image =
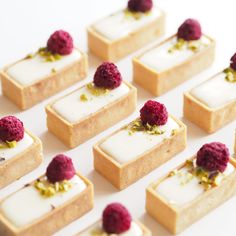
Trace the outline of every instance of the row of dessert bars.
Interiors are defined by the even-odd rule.
[[[148,0],[129,0],[127,8],[98,21],[88,28],[88,47],[93,53],[106,61],[98,67],[91,82],[52,102],[46,108],[48,129],[70,148],[74,148],[125,118],[135,111],[137,99],[137,89],[129,83],[122,80],[122,76],[114,62],[163,35],[165,26],[165,14]],[[235,172],[236,164],[225,144],[214,142],[202,146],[199,151],[179,167],[149,186],[146,193],[146,208],[148,213],[173,233],[178,233],[236,193]],[[35,235],[50,235],[81,216],[93,208],[93,184],[87,179],[76,172],[71,159],[67,156],[61,154],[56,156],[48,166],[45,174],[4,199],[0,199],[0,234],[5,236],[16,235],[28,236]],[[165,105],[149,99],[140,110],[140,116],[123,127],[101,140],[93,146],[94,168],[119,190],[124,189],[172,158],[186,147],[186,126],[168,112]],[[14,102],[20,109],[27,109],[54,94],[85,78],[88,72],[88,64],[87,55],[74,47],[73,40],[69,33],[59,30],[51,35],[45,47],[17,62],[4,68],[1,72],[2,90],[4,95]],[[208,36],[202,34],[201,25],[195,19],[188,19],[178,29],[176,34],[138,56],[133,58],[133,81],[156,96],[163,94],[210,66],[213,62],[215,51],[215,41]],[[236,64],[236,56],[233,56],[229,67],[191,90],[184,94],[184,116],[208,132],[213,132],[236,118],[235,100]],[[0,119],[0,188],[4,187],[36,168],[43,160],[41,141],[27,130],[19,119],[13,116],[7,116]],[[152,233],[139,222],[133,221],[127,209],[120,204],[115,203],[107,206],[103,213],[102,220],[78,235],[103,236],[113,234],[117,235],[148,236]]]
[[[146,210],[151,216],[173,233],[178,233],[224,202],[231,197],[236,194],[236,161],[230,154],[228,148],[221,142],[212,142],[202,146],[197,153],[165,176],[150,184],[146,190]],[[50,162],[44,175],[39,177],[19,190],[0,200],[0,235],[40,235],[38,234],[49,235],[82,216],[93,208],[93,200],[94,196],[93,185],[88,179],[76,172],[71,158],[60,153]],[[140,117],[94,146],[94,168],[116,187],[120,190],[125,188],[170,159],[177,153],[183,150],[186,145],[186,128],[184,124],[169,114],[163,104],[150,100],[144,104],[140,112]],[[42,145],[40,140],[25,129],[23,123],[14,116],[8,116],[0,119],[1,156],[0,177],[0,188],[20,177],[37,167],[42,162]],[[105,235],[126,233],[133,236],[151,235],[150,231],[139,222],[133,221],[127,209],[118,203],[110,204],[104,211],[102,219],[78,235]]]
[[[72,38],[69,33],[59,30],[50,36],[46,47],[40,49],[35,53],[27,56],[23,59],[4,68],[0,73],[3,94],[11,100],[22,109],[27,109],[54,94],[83,79],[87,76],[88,66],[87,55],[74,47]],[[104,70],[109,78],[115,66],[105,62],[96,72],[93,83],[83,87],[64,97],[53,102],[47,107],[48,121],[48,128],[69,147],[74,147],[101,131],[120,120],[123,112],[128,114],[132,111],[131,100],[134,104],[135,88],[125,82],[120,86],[119,81],[113,82],[109,80],[105,83],[96,79]],[[133,81],[156,96],[160,95],[182,83],[211,65],[214,59],[215,49],[215,41],[208,36],[202,34],[201,27],[198,21],[188,18],[178,29],[177,34],[172,36],[161,43],[133,58]],[[235,100],[236,62],[236,53],[232,58],[229,66],[207,80],[184,94],[184,116],[209,133],[214,132],[236,118]],[[84,132],[78,137],[76,130],[81,129],[79,123],[86,127],[87,123],[84,118],[94,113],[109,102],[111,104],[120,99],[124,94],[128,95],[124,102],[126,106],[130,100],[129,108],[124,106],[122,111],[104,124],[95,124],[103,127],[92,127]],[[150,17],[154,14],[159,19],[162,15],[151,13],[157,11],[155,7],[147,13],[133,13],[126,10],[122,13],[125,21],[136,23],[141,27],[138,22],[145,22],[145,29],[149,29],[150,20],[144,21],[145,17]],[[117,23],[116,14],[115,14],[90,27],[89,34],[97,29],[105,28],[105,22],[109,22],[108,26]],[[129,31],[130,36],[141,40],[139,36]],[[122,50],[125,46],[115,46],[115,50]],[[100,46],[95,46],[102,52],[107,51]],[[74,113],[71,113],[69,107],[75,106]],[[88,43],[92,52],[91,41],[95,43],[95,38]],[[81,107],[85,107],[86,113],[81,112]],[[136,45],[131,38],[130,45]],[[113,53],[118,54],[109,49],[109,55]],[[80,100],[76,98],[76,94],[80,94]],[[115,113],[114,109],[109,107],[110,111]],[[121,13],[117,13],[120,20]],[[92,109],[92,105],[99,109]],[[102,112],[104,116],[108,117],[106,113]],[[147,40],[149,34],[145,34]],[[110,57],[104,57],[109,61]],[[155,23],[155,27],[160,27]],[[61,128],[66,130],[61,132]],[[76,109],[79,105],[80,109]]]

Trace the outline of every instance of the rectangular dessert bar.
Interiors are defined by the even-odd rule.
[[[184,149],[186,145],[186,126],[180,121],[171,116],[171,117],[180,127],[168,138],[163,139],[160,143],[152,148],[141,155],[137,156],[134,160],[129,161],[125,163],[120,163],[110,156],[109,154],[102,150],[101,145],[102,143],[121,130],[125,129],[126,126],[117,131],[104,139],[100,141],[93,147],[94,159],[94,168],[104,177],[110,182],[118,189],[121,190],[127,187],[149,173],[156,168],[168,161],[172,157],[176,154]]]
[[[151,42],[155,40],[159,37],[164,35],[165,27],[165,13],[161,10],[157,8],[159,12],[159,16],[148,23],[121,37],[113,40],[108,38],[101,34],[95,29],[94,24],[87,28],[88,38],[88,44],[89,50],[97,56],[105,60],[111,61],[115,62],[146,45],[146,44]],[[109,30],[108,26],[106,30]]]
[[[146,209],[149,214],[172,233],[177,234],[183,231],[189,226],[201,218],[236,194],[236,171],[234,170],[231,174],[227,175],[219,185],[208,190],[204,192],[198,196],[192,201],[180,206],[173,203],[172,204],[159,194],[156,191],[157,186],[162,182],[169,177],[169,174],[163,177],[149,185],[146,191]],[[231,157],[230,164],[236,169],[236,161]],[[185,165],[182,165],[177,168],[177,170],[181,169]]]
[[[27,225],[23,227],[17,227],[10,222],[4,215],[0,208],[0,235],[9,236],[40,236],[42,235],[47,236],[51,235],[60,229],[73,221],[77,219],[93,208],[93,185],[89,180],[78,174],[77,174],[85,183],[87,187],[81,193],[65,203],[55,208],[52,208],[51,212],[46,214],[40,218]],[[0,200],[0,206],[1,204],[5,199]]]
[[[235,120],[236,116],[236,98],[233,94],[235,93],[236,89],[235,84],[225,81],[225,74],[222,72],[220,72],[198,86],[197,86],[190,91],[184,93],[184,109],[183,107],[184,117],[185,117],[192,122],[197,125],[208,133],[213,133],[227,124]]]
[[[165,44],[166,44],[174,40],[178,36],[174,35],[159,44],[155,46],[138,56],[133,58],[133,79],[135,83],[136,83],[154,95],[159,96],[174,88],[192,77],[203,70],[210,66],[213,62],[215,54],[215,41],[208,36],[201,36],[209,41],[209,45],[199,50],[182,62],[175,65],[173,67],[161,70],[158,70],[151,66],[144,63],[141,58],[146,54],[158,49],[162,47],[166,49],[166,53],[168,53],[168,48],[165,48]],[[156,65],[160,65],[162,63],[161,59],[156,61]],[[181,56],[178,54],[179,58]]]
[[[87,55],[77,49],[73,49],[77,51],[81,54],[79,59],[75,61],[61,69],[54,71],[49,75],[38,80],[32,83],[27,83],[27,85],[23,85],[14,79],[8,74],[8,70],[13,66],[20,62],[27,60],[31,60],[26,58],[19,61],[11,65],[5,67],[0,73],[0,78],[2,82],[2,94],[8,98],[22,110],[27,109],[49,97],[83,79],[87,76],[88,66],[88,62]],[[49,61],[44,63],[50,63]]]
[[[33,170],[40,165],[43,160],[42,148],[42,144],[39,138],[38,138],[27,131],[25,131],[33,140],[33,142],[29,147],[8,160],[6,160],[2,163],[0,163],[0,189],[4,187],[28,173]]]
[[[100,109],[93,113],[79,120],[74,123],[68,121],[59,114],[53,109],[53,104],[59,100],[53,102],[46,107],[47,119],[47,125],[49,130],[54,134],[68,147],[72,148],[84,142],[110,127],[129,115],[135,110],[136,104],[136,88],[127,82],[123,82],[129,89],[128,93],[122,96],[118,99],[106,105]]]

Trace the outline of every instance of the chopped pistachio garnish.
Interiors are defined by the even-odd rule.
[[[179,38],[181,39],[178,39],[176,43],[170,48],[168,50],[169,53],[173,53],[178,50],[180,50],[187,49],[192,51],[195,52],[199,51],[199,49],[203,46],[207,46],[199,40],[189,41],[184,41],[186,40]]]
[[[3,143],[0,143],[0,149],[3,148],[15,148],[17,145],[17,141],[7,141]]]
[[[6,141],[6,143],[9,148],[13,148],[16,147],[17,143],[16,141]]]
[[[88,85],[86,86],[88,90],[91,94],[95,96],[99,96],[103,95],[108,94],[110,90],[108,89],[101,88],[97,87],[92,83],[88,83],[90,84],[86,84]]]
[[[178,39],[176,43],[170,48],[168,50],[169,53],[172,53],[177,50],[182,50],[186,43],[186,41],[185,40],[180,38],[181,39]]]
[[[133,134],[135,132],[142,131],[147,133],[151,135],[159,135],[165,133],[165,131],[161,129],[160,128],[159,126],[155,125],[151,126],[150,124],[143,125],[143,124],[140,118],[132,122],[126,127],[129,133],[129,135]]]
[[[39,179],[34,183],[34,187],[39,191],[42,196],[46,197],[50,197],[55,195],[60,192],[67,192],[72,186],[72,185],[69,181],[65,180],[61,182],[57,182],[53,184],[48,182],[49,181],[43,180],[39,180]]]
[[[128,9],[125,9],[124,12],[125,18],[134,18],[135,20],[139,20],[142,16],[146,15],[150,15],[151,13],[151,11],[148,11],[144,13],[140,12],[133,12]]]
[[[42,47],[44,48],[40,48],[37,53],[44,58],[46,62],[52,62],[60,60],[62,57],[61,55],[57,54],[53,54],[52,52],[48,51],[46,47]]]
[[[169,176],[173,176],[177,174],[178,172],[177,168],[176,170],[171,171],[169,174]]]
[[[56,73],[56,69],[54,68],[52,68],[51,71],[52,73]]]
[[[34,54],[29,54],[24,58],[27,59],[32,59],[34,56]]]
[[[81,94],[80,99],[80,100],[84,102],[88,101],[88,98],[86,94]]]
[[[226,74],[225,79],[227,81],[232,83],[236,82],[236,75],[235,71],[231,68],[226,68],[223,72]]]
[[[218,171],[212,172],[207,171],[200,167],[194,165],[192,160],[188,160],[187,162],[186,160],[186,167],[188,167],[189,171],[191,174],[199,179],[199,184],[203,185],[204,189],[207,190],[211,188],[212,187],[219,185],[220,181],[220,178],[224,176],[221,172]]]
[[[225,175],[218,171],[213,172],[209,172],[200,167],[194,165],[194,164],[193,160],[186,160],[185,165],[185,167],[189,170],[186,172],[184,172],[180,170],[175,170],[170,172],[168,176],[170,177],[176,175],[181,178],[180,181],[180,185],[183,186],[187,184],[195,177],[197,177],[199,180],[199,184],[203,186],[205,190],[207,190],[215,186],[219,186],[221,179]]]

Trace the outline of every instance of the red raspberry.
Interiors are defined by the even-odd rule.
[[[229,161],[229,151],[227,147],[223,143],[217,142],[213,142],[211,143],[210,143],[203,145],[197,153],[197,165],[208,171],[217,171],[224,172],[224,171],[226,168]]]
[[[54,54],[67,55],[71,53],[74,47],[73,44],[73,40],[69,33],[65,31],[61,30],[58,30],[53,33],[48,40],[47,45],[47,50],[53,53]]]
[[[152,0],[129,0],[128,3],[128,9],[133,12],[146,12],[151,10],[153,6],[153,4]]]
[[[56,156],[55,156],[48,166],[46,171],[46,175],[48,179],[51,183],[59,182],[65,180],[70,180],[74,176],[76,172],[74,167],[73,164],[72,159],[65,155],[61,154],[60,154]]]
[[[234,70],[236,70],[236,53],[231,57],[230,62],[230,67]]]
[[[193,19],[186,19],[183,24],[178,28],[178,30],[177,34],[178,38],[181,38],[187,41],[193,40],[197,40],[201,38],[202,34],[201,27],[200,23],[197,20]]]
[[[3,142],[10,141],[8,142],[15,141],[20,141],[24,136],[24,127],[22,122],[17,118],[13,116],[7,116],[0,119],[0,140]]]
[[[103,212],[102,221],[103,225],[103,229],[104,229],[106,233],[111,234],[120,234],[129,230],[130,228],[132,219],[130,214],[128,210],[121,204],[119,203],[112,203],[107,206]]]
[[[143,123],[143,124],[156,125],[161,126],[159,125],[164,125],[167,123],[168,117],[168,113],[164,104],[162,104],[156,101],[154,101],[150,100],[146,102],[140,111],[140,116]]]
[[[94,84],[98,87],[100,87],[108,89],[113,89],[119,87],[122,81],[122,78],[120,73],[116,65],[112,63],[108,62],[105,62],[101,64],[97,69],[94,76]]]

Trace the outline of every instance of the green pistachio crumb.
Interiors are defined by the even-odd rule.
[[[226,68],[223,72],[225,73],[225,80],[232,83],[236,82],[236,74],[234,70],[230,68]]]
[[[160,135],[166,132],[164,131],[166,130],[162,130],[159,126],[155,125],[153,125],[153,126],[147,123],[148,124],[144,125],[143,124],[140,118],[130,123],[126,128],[128,130],[129,134],[134,134],[132,133],[142,131],[147,133],[151,135]]]
[[[57,182],[53,184],[46,181],[37,180],[34,184],[34,187],[39,191],[42,196],[46,197],[50,197],[55,195],[60,192],[67,192],[72,187],[71,183],[70,183],[66,180],[65,180],[61,182]]]
[[[80,100],[84,102],[88,101],[88,98],[86,94],[81,94],[80,99]]]
[[[6,141],[6,143],[9,149],[10,148],[15,148],[17,144],[17,142],[15,141]]]
[[[109,89],[101,88],[97,87],[92,83],[88,83],[86,87],[89,92],[93,95],[96,96],[100,96],[108,94],[110,91]]]

